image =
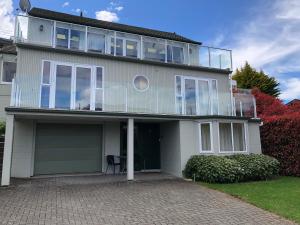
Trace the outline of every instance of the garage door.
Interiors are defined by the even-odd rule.
[[[94,172],[101,171],[101,155],[102,157],[101,148],[102,144],[101,139],[101,126],[91,125],[56,124],[37,124],[36,135],[36,142],[34,174],[36,175],[47,174],[70,173],[83,172]]]

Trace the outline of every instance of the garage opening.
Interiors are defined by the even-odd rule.
[[[102,164],[101,166],[102,158],[102,126],[100,125],[63,124],[37,124],[36,131],[36,139],[34,171],[34,175],[56,174],[75,173],[101,172]]]

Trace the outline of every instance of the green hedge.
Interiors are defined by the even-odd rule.
[[[239,163],[243,170],[243,173],[240,179],[240,181],[248,181],[265,180],[273,177],[279,174],[279,170],[280,166],[279,162],[276,159],[266,155],[260,155],[254,154],[246,155],[236,154],[238,155],[227,156],[227,158],[235,160]]]
[[[0,122],[0,135],[4,135],[5,133],[5,124],[6,126],[5,122],[1,121]]]
[[[226,156],[200,155],[192,156],[187,163],[184,171],[183,172],[185,177],[193,179],[197,181],[202,181],[212,183],[230,183],[243,181],[262,180],[268,179],[274,176],[278,175],[279,168],[279,164],[277,160],[271,157],[263,155],[256,155],[252,154],[248,155],[241,155]]]

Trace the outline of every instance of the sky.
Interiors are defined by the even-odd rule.
[[[258,70],[263,70],[268,74],[275,77],[280,83],[281,93],[280,98],[286,102],[295,98],[300,98],[300,0],[221,0],[128,0],[31,0],[32,6],[78,15],[82,11],[85,16],[93,18],[173,32],[201,42],[205,45],[231,49],[233,53],[233,61],[234,69],[240,67],[247,61]],[[20,0],[0,0],[0,37],[12,35],[14,16]]]

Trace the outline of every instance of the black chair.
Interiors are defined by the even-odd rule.
[[[107,175],[107,171],[109,167],[112,167],[113,169],[113,174],[115,174],[115,167],[117,166],[121,166],[121,163],[119,162],[115,162],[115,156],[113,155],[108,155],[106,156],[107,164],[105,175],[106,173]]]

